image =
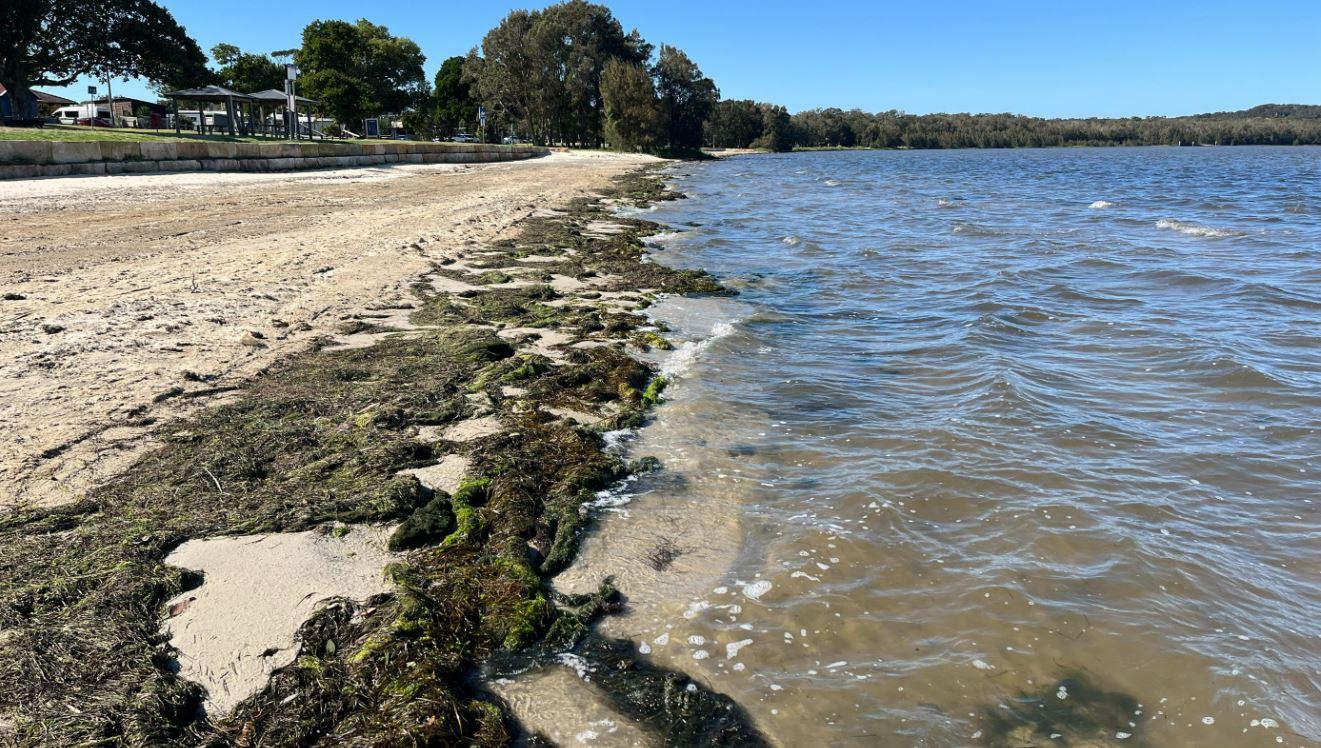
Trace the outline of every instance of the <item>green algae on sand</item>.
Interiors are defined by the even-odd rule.
[[[619,458],[605,453],[600,430],[640,424],[664,383],[625,351],[646,318],[590,299],[601,291],[720,293],[720,285],[707,274],[644,263],[641,237],[658,230],[656,224],[611,216],[611,205],[673,197],[652,174],[637,173],[621,178],[605,198],[576,200],[560,215],[527,219],[518,238],[494,244],[484,267],[520,267],[574,279],[590,289],[577,295],[540,284],[514,287],[488,270],[480,290],[448,295],[416,283],[422,306],[411,317],[418,329],[363,348],[309,351],[272,366],[249,382],[234,400],[158,430],[160,445],[119,477],[68,506],[20,511],[0,518],[0,722],[19,745],[248,745],[507,744],[518,727],[472,680],[481,663],[503,656],[544,657],[573,650],[610,651],[619,669],[620,704],[672,704],[673,718],[647,725],[668,743],[711,734],[754,745],[762,739],[725,697],[603,645],[589,633],[590,620],[615,604],[605,591],[592,600],[556,601],[545,580],[570,562],[587,521],[582,505],[630,470]],[[163,561],[172,549],[194,538],[339,527],[364,522],[399,523],[390,545],[405,555],[385,570],[396,590],[364,602],[336,601],[324,607],[302,626],[300,656],[228,716],[205,716],[201,688],[175,676],[175,652],[161,628],[165,601],[204,581]],[[555,328],[598,347],[567,347],[561,363],[521,352],[488,328],[498,324]],[[464,444],[427,441],[418,430],[470,418],[480,411],[495,413],[507,430]],[[471,460],[471,474],[451,497],[402,472],[435,464],[449,450]],[[600,425],[589,429],[543,409],[556,405],[600,416]],[[583,231],[593,220],[607,220],[623,229],[605,236]],[[684,684],[678,703],[668,695],[677,682]]]

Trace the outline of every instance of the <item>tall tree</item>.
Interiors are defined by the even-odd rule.
[[[86,75],[126,78],[141,77],[157,83],[168,82],[176,84],[201,83],[210,77],[204,54],[169,12],[150,0],[8,0],[0,16],[0,80],[12,98],[17,116],[33,118],[38,110],[31,89],[35,85],[66,86]]]
[[[473,83],[475,94],[495,113],[508,119],[540,142],[554,141],[594,145],[600,143],[602,114],[600,85],[602,69],[610,58],[640,64],[650,56],[651,48],[637,32],[626,33],[607,7],[578,0],[568,0],[537,11],[513,11],[483,38],[481,47],[470,52],[464,76]]]
[[[606,142],[613,148],[630,151],[644,151],[653,149],[661,134],[662,117],[652,78],[642,65],[611,58],[604,64],[600,86],[605,120],[604,131]]]
[[[527,135],[543,143],[549,134],[548,119],[541,110],[543,98],[540,94],[540,69],[532,62],[535,58],[530,43],[530,35],[539,13],[517,9],[507,15],[483,37],[480,49],[474,48],[465,61],[463,76],[479,100],[485,102],[491,111],[517,126]]]
[[[478,103],[473,94],[471,82],[464,75],[466,59],[460,56],[445,59],[436,75],[434,89],[436,126],[442,133],[453,132],[460,128],[476,122]]]
[[[247,93],[270,89],[282,89],[285,76],[284,67],[267,56],[242,52],[236,45],[222,43],[212,47],[211,54],[214,61],[222,67],[216,72],[221,85],[240,92]]]
[[[719,92],[713,81],[704,75],[695,63],[682,51],[669,45],[662,45],[654,71],[661,104],[666,120],[666,134],[670,146],[680,148],[699,148],[702,143],[703,125],[713,110],[719,98]]]
[[[319,100],[321,106],[342,124],[355,126],[364,116],[389,113],[400,114],[425,102],[429,93],[423,69],[425,58],[417,44],[409,38],[392,36],[386,27],[361,20],[354,24],[338,20],[312,22],[303,31],[302,46],[294,56],[302,71],[300,78],[302,90],[308,96]]]
[[[762,115],[762,135],[753,143],[754,147],[763,148],[777,152],[789,151],[793,149],[793,130],[790,116],[784,106],[766,104],[759,105]]]

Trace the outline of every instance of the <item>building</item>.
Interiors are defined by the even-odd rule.
[[[169,112],[169,107],[154,101],[149,101],[126,97],[115,96],[113,100],[112,114],[118,119],[137,116],[138,112],[144,108],[151,114],[164,118]],[[95,100],[101,110],[111,109],[105,97]],[[92,102],[83,102],[89,104]]]
[[[59,108],[76,104],[71,100],[45,92],[33,90],[33,94],[38,103],[38,113],[42,116],[49,116],[51,112]],[[4,86],[0,83],[0,117],[10,118],[14,116],[13,106],[7,91]]]

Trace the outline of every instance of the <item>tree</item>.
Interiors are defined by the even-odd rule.
[[[417,44],[409,38],[392,36],[386,28],[361,19],[355,24],[337,20],[312,22],[303,31],[302,46],[294,56],[302,71],[300,78],[302,91],[315,100],[342,125],[357,123],[366,116],[388,113],[401,113],[425,103],[429,93],[423,69],[425,58]]]
[[[709,117],[719,98],[719,91],[711,79],[704,76],[696,64],[682,51],[669,45],[662,45],[654,71],[658,93],[665,118],[666,135],[670,146],[680,148],[699,148],[702,143],[703,124]]]
[[[12,98],[16,117],[36,117],[37,105],[31,90],[34,85],[66,86],[87,75],[128,78],[141,77],[157,83],[196,83],[209,79],[204,56],[198,46],[167,10],[148,0],[8,0],[0,16],[0,80]]]
[[[441,132],[454,132],[469,123],[476,123],[478,102],[473,95],[471,81],[465,78],[464,73],[466,58],[456,55],[445,60],[436,75],[434,88],[435,110],[435,126]]]
[[[486,34],[479,49],[473,49],[464,65],[464,78],[470,82],[476,97],[487,104],[492,113],[503,117],[540,142],[554,141],[590,145],[600,144],[602,128],[601,74],[608,59],[642,64],[650,56],[651,48],[636,31],[626,34],[608,8],[580,0],[568,0],[537,11],[515,11],[507,15],[498,26]]]
[[[759,106],[762,113],[762,135],[753,143],[754,147],[761,148],[777,152],[789,151],[793,149],[792,128],[791,119],[785,107],[776,105],[763,104]]]
[[[620,150],[643,151],[653,149],[662,132],[662,117],[653,82],[647,70],[640,64],[610,58],[604,65],[600,86],[605,120],[604,131],[606,142],[612,147]]]
[[[249,93],[270,89],[283,89],[285,74],[284,67],[267,56],[242,52],[236,45],[222,43],[212,47],[211,56],[221,67],[217,74],[221,85],[240,92]]]
[[[763,116],[759,105],[751,100],[722,100],[717,103],[704,127],[705,141],[714,147],[737,148],[747,148],[762,135],[763,125]]]

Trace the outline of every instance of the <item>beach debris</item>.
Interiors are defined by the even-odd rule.
[[[647,556],[647,562],[654,571],[664,571],[683,553],[672,540],[667,537],[661,537]]]

